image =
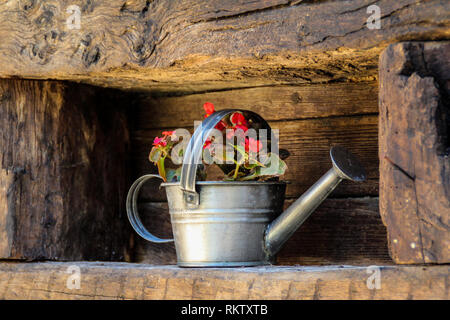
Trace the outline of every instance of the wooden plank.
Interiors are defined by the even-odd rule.
[[[388,252],[386,234],[386,230],[381,221],[378,209],[378,198],[353,198],[351,199],[327,199],[286,244],[278,255],[277,263],[281,265],[288,265],[353,264],[392,264]],[[135,251],[135,261],[159,265],[176,264],[176,256],[174,244],[153,244],[137,236]],[[145,225],[152,233],[168,238],[172,237],[169,213],[167,203],[142,203],[140,207],[140,215]],[[285,201],[285,208],[292,204],[293,198]]]
[[[139,130],[146,129],[182,127],[193,127],[194,121],[202,121],[205,112],[202,107],[205,102],[212,102],[217,109],[227,109],[232,108],[250,110],[257,113],[269,121],[273,121],[341,116],[358,115],[370,113],[378,113],[378,84],[375,80],[371,82],[353,83],[319,84],[299,86],[275,86],[256,88],[229,90],[170,97],[165,96],[145,95],[139,101],[133,115],[135,128]]]
[[[140,264],[120,263],[72,262],[22,263],[4,263],[0,264],[0,299],[263,299],[286,300],[319,299],[351,299],[355,300],[366,299],[448,299],[449,266],[379,266],[380,284],[379,289],[369,289],[368,283],[372,286],[373,271],[363,266],[289,267],[217,268],[179,268],[175,266],[152,266]],[[67,283],[72,274],[66,272],[70,266],[80,267],[80,288],[68,287]]]
[[[121,96],[109,89],[101,89],[88,86],[51,81],[21,80],[0,80],[0,259],[14,259],[117,260],[129,259],[129,239],[131,229],[124,213],[126,189],[130,175],[127,166],[129,147],[129,135],[126,110],[120,107]]]
[[[0,5],[0,34],[4,35],[0,44],[0,77],[18,77],[83,81],[98,85],[143,90],[196,92],[217,89],[267,85],[277,83],[292,84],[346,80],[357,81],[377,78],[377,55],[388,44],[400,40],[448,39],[450,35],[448,27],[450,4],[445,1],[410,0],[309,1],[269,0],[264,1],[182,0],[147,1],[129,0],[73,1],[37,0],[32,2],[16,1],[3,1]],[[367,13],[367,7],[375,3],[381,10],[380,29],[369,29],[366,24],[371,13]],[[75,24],[73,5],[78,7],[80,25]]]
[[[389,245],[392,258],[398,263],[450,263],[450,257],[450,122],[450,41],[422,43],[411,42],[401,43],[388,47],[380,59],[380,187],[380,203],[381,213],[389,233]]]
[[[327,199],[307,221],[286,243],[278,255],[277,263],[281,265],[305,265],[338,264],[363,264],[367,265],[374,264],[393,264],[388,252],[386,230],[383,225],[379,213],[378,198],[363,198]],[[290,199],[285,202],[286,207],[294,201]]]
[[[175,247],[174,243],[166,243],[162,244],[152,243],[143,239],[139,236],[135,235],[134,257],[133,262],[147,263],[155,265],[172,265],[177,263]],[[151,233],[163,238],[173,238],[171,222],[167,202],[145,202],[139,204],[139,213],[142,221],[145,226]]]
[[[342,182],[333,193],[334,196],[362,196],[369,195],[378,196],[378,144],[377,140],[378,130],[378,115],[362,115],[360,116],[350,116],[288,121],[268,121],[272,128],[280,130],[280,147],[289,150],[291,156],[286,160],[288,168],[283,179],[290,181],[287,190],[287,197],[298,197],[305,191],[331,167],[329,152],[330,147],[334,145],[343,145],[360,157],[368,172],[368,179],[365,183]],[[160,129],[139,130],[135,128],[132,133],[132,158],[135,165],[135,177],[155,171],[154,167],[148,160],[148,154],[151,148],[154,137],[162,134]],[[141,195],[144,200],[157,201],[165,201],[164,191],[159,189],[157,184],[151,182],[142,189]],[[221,177],[212,175],[212,181]]]

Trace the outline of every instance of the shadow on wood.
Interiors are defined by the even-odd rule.
[[[2,131],[0,142],[0,258],[33,260],[38,259],[78,260],[129,260],[129,239],[131,229],[125,215],[125,197],[129,181],[129,140],[128,121],[125,109],[120,107],[120,97],[112,90],[95,88],[90,86],[51,81],[21,80],[0,80],[0,126]]]

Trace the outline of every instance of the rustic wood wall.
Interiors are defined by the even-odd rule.
[[[125,95],[112,90],[58,81],[16,80],[0,79],[0,259],[53,260],[130,260],[129,243],[131,231],[125,212],[125,197],[129,182],[130,164],[128,160],[130,142]]]
[[[380,150],[380,205],[382,218],[388,229],[390,251],[395,263],[450,263],[450,42],[442,42],[404,42],[389,46],[380,57]]]
[[[378,109],[378,90],[376,81],[366,82],[297,86],[276,86],[212,92],[179,96],[162,96],[142,95],[133,113],[131,129],[132,143],[132,156],[135,166],[134,178],[156,170],[148,160],[153,138],[166,129],[185,128],[193,130],[193,120],[201,120],[203,116],[203,103],[207,101],[213,102],[218,110],[233,107],[255,111],[268,120],[271,126],[280,130],[281,147],[289,150],[291,154],[287,161],[288,169],[285,179],[292,183],[288,185],[286,205],[290,204],[330,168],[329,148],[334,145],[342,145],[359,155],[368,172],[368,181],[360,184],[343,182],[287,244],[279,255],[278,262],[282,264],[373,263],[386,263],[390,261],[387,250],[385,229],[381,222],[378,210],[378,145],[377,141]],[[149,184],[141,193],[141,209],[143,218],[151,231],[162,236],[171,236],[170,220],[164,190],[159,190],[157,183]],[[138,238],[135,260],[139,261],[160,264],[177,262],[173,244],[154,245]]]

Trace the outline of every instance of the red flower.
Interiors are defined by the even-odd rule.
[[[248,131],[248,127],[244,125],[237,124],[235,127],[235,130],[241,129],[244,133]]]
[[[233,124],[237,126],[238,125],[247,126],[247,121],[243,115],[242,113],[236,112],[231,115],[230,120]]]
[[[234,135],[235,133],[233,129],[229,129],[231,130],[227,130],[226,135],[226,137],[227,139],[231,139]]]
[[[153,142],[154,147],[155,146],[159,146],[164,147],[168,144],[167,143],[164,138],[163,136],[162,138],[156,137]]]
[[[246,138],[245,143],[245,149],[248,153],[249,149],[252,152],[259,152],[259,151],[262,147],[262,142],[258,140],[256,140],[250,137],[251,138]]]
[[[220,131],[221,131],[226,128],[226,123],[222,121],[221,121],[215,126],[215,130],[216,129]]]
[[[161,133],[165,136],[171,136],[176,132],[174,131],[165,131]]]
[[[211,139],[208,138],[205,142],[203,146],[203,149],[210,149],[211,147],[211,143],[212,143]]]
[[[208,102],[204,103],[203,107],[206,113],[205,118],[206,118],[215,112],[214,105],[212,103]]]
[[[246,132],[248,131],[248,127],[243,125],[237,125],[233,128],[230,129],[232,130],[228,130],[226,136],[227,139],[231,139],[234,135],[236,135],[237,130],[242,130],[241,135]]]
[[[215,109],[213,104],[209,102],[205,102],[207,103],[204,103],[203,107],[206,113],[205,118],[209,117],[209,116],[215,112]],[[220,121],[214,128],[220,131],[221,131],[225,129],[227,125],[226,124],[224,121]]]

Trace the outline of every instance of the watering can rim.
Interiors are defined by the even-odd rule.
[[[292,183],[289,181],[216,181],[213,180],[209,181],[196,181],[195,185],[268,185],[273,184],[284,185]],[[165,182],[161,183],[161,186],[180,186],[180,181],[176,181],[178,182]]]

